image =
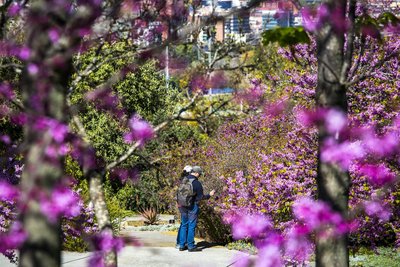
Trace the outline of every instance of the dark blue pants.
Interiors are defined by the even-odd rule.
[[[181,215],[181,223],[179,237],[179,244],[182,249],[187,243],[188,249],[192,249],[196,246],[193,244],[195,244],[194,240],[196,227],[197,225],[199,209],[197,204],[194,204],[193,208],[182,208],[184,207],[179,208]]]

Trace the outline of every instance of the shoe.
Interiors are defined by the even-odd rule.
[[[179,247],[179,251],[183,251],[187,249],[186,247],[181,248],[183,247]]]
[[[181,248],[180,247],[180,245],[178,244],[174,247],[177,249]]]
[[[188,249],[188,252],[198,252],[202,251],[202,249],[197,247],[193,247],[195,248]]]

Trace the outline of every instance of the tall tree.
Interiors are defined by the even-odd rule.
[[[317,107],[330,109],[335,108],[347,114],[346,86],[341,81],[342,69],[345,63],[345,50],[344,46],[345,42],[345,31],[332,23],[332,20],[322,27],[317,34],[317,50],[318,70],[316,94],[316,101]],[[343,217],[347,217],[350,180],[348,172],[343,170],[337,165],[327,162],[321,161],[321,149],[328,135],[327,131],[324,126],[320,126],[319,131],[319,136],[317,177],[318,199],[322,200],[330,204],[334,210],[338,211]],[[330,238],[320,237],[316,239],[316,262],[317,266],[337,266],[345,267],[349,265],[348,247],[347,236],[343,236]],[[335,19],[344,25],[345,21],[347,5],[347,0],[327,0],[323,2],[326,4],[330,14],[335,14]],[[351,0],[352,7],[349,9],[353,14],[355,11],[355,1]],[[347,35],[349,43],[351,41],[351,33]],[[347,74],[348,69],[344,70]],[[334,138],[340,138],[339,135]],[[352,52],[346,51],[347,54]],[[350,54],[349,59],[353,56]],[[351,47],[352,43],[348,45]]]

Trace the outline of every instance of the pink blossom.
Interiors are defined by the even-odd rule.
[[[10,144],[11,142],[11,138],[7,135],[0,135],[0,141],[4,143],[5,144]]]
[[[329,133],[334,134],[341,131],[346,127],[347,123],[347,118],[344,112],[335,109],[332,109],[328,110],[325,116],[325,126]]]
[[[389,220],[391,216],[391,212],[379,202],[377,201],[365,201],[364,204],[364,208],[367,215],[371,216],[375,216],[385,222]]]
[[[352,142],[346,141],[339,144],[334,138],[330,138],[325,141],[321,150],[321,160],[324,162],[337,163],[343,170],[347,170],[352,162],[363,157],[366,154],[362,146],[360,141]]]
[[[53,43],[57,43],[60,37],[60,34],[58,30],[54,28],[52,28],[48,31],[48,35],[50,39]]]
[[[41,210],[50,220],[54,221],[62,216],[70,217],[74,217],[80,214],[81,208],[81,202],[79,196],[69,188],[63,186],[59,186],[54,189],[52,193],[50,198],[46,197],[42,198],[41,205]]]
[[[329,9],[327,5],[323,4],[319,6],[317,10],[313,10],[309,8],[302,8],[301,12],[303,23],[304,28],[308,31],[312,32],[317,31],[323,26],[323,24],[329,16]]]
[[[10,17],[14,17],[18,15],[20,13],[21,9],[22,9],[20,4],[18,3],[15,3],[11,4],[8,10],[8,14]]]
[[[154,136],[154,131],[153,129],[148,122],[145,121],[136,116],[134,116],[129,120],[129,124],[130,132],[124,135],[124,138],[125,142],[130,143],[137,141],[141,144],[143,145],[146,141],[151,140]]]
[[[123,110],[118,107],[119,105],[119,100],[117,96],[110,88],[105,88],[107,89],[98,89],[90,92],[86,94],[85,98],[90,101],[91,101],[95,104],[96,108],[100,110],[104,110],[109,112],[117,117],[122,117],[123,115]]]
[[[322,202],[315,201],[309,198],[301,198],[293,204],[293,212],[296,218],[302,221],[307,226],[312,230],[316,230],[327,225],[336,226],[342,223],[343,219],[339,213],[335,212],[326,204]]]
[[[0,97],[3,97],[9,100],[13,100],[15,96],[15,95],[10,84],[8,83],[1,83],[0,86]]]
[[[117,252],[121,251],[124,245],[124,242],[122,238],[113,236],[112,232],[106,231],[104,231],[99,233],[92,236],[91,239],[94,251],[95,251],[89,261],[90,266],[101,267],[105,266],[104,262],[103,261],[103,255],[108,252],[114,250]]]
[[[308,260],[313,251],[313,247],[311,241],[306,238],[310,232],[308,227],[301,225],[295,225],[291,227],[286,235],[285,242],[285,252],[290,258],[295,260],[301,262]]]
[[[3,253],[7,251],[7,250],[11,250],[18,249],[26,239],[27,235],[23,228],[23,226],[18,222],[14,222],[7,233],[5,234],[0,234],[0,253]]]
[[[296,118],[299,124],[300,124],[305,127],[309,127],[314,126],[318,124],[322,121],[326,114],[326,110],[325,109],[311,110],[303,109],[302,111],[300,108],[296,114]]]
[[[333,28],[336,32],[343,33],[349,28],[349,22],[346,18],[345,13],[342,7],[338,7],[333,10],[332,10],[330,15],[329,18],[331,21]]]
[[[255,266],[258,267],[277,267],[284,266],[281,255],[279,246],[271,244],[268,245],[260,249],[258,255]]]
[[[374,185],[379,187],[392,183],[396,180],[396,174],[394,173],[388,168],[383,164],[373,165],[375,164],[365,164],[359,166],[359,172],[364,175],[366,175],[369,179],[370,183]]]
[[[264,107],[264,112],[267,116],[274,117],[278,116],[279,115],[288,107],[288,103],[287,99],[283,99],[283,100],[269,104]]]
[[[112,250],[116,250],[118,252],[123,248],[124,244],[124,242],[122,238],[113,236],[112,231],[103,231],[101,232],[96,234],[92,236],[92,242],[95,251],[108,252]]]
[[[96,252],[94,253],[93,253],[91,257],[90,257],[88,262],[88,266],[95,267],[106,267],[104,262],[103,259],[103,253]]]
[[[235,239],[250,238],[256,238],[266,230],[273,226],[269,219],[262,215],[255,214],[253,215],[237,215],[235,220],[233,221],[232,228],[232,234]]]
[[[378,137],[370,130],[364,130],[364,133],[362,135],[362,140],[365,147],[369,152],[381,157],[389,155],[393,153],[398,149],[399,145],[399,137],[398,133],[394,132],[389,132],[383,136],[382,137]]]
[[[31,75],[37,75],[39,71],[39,69],[38,65],[31,63],[29,65],[28,63],[27,70],[28,68],[28,73]]]
[[[21,126],[25,125],[27,123],[28,119],[27,120],[27,115],[23,113],[17,113],[19,114],[15,114],[11,116],[11,122],[14,124]]]
[[[250,266],[251,262],[249,256],[243,254],[239,254],[235,256],[233,260],[234,262],[234,267],[246,267]]]
[[[48,131],[55,142],[59,144],[64,142],[67,137],[69,133],[69,127],[65,124],[57,120],[51,118],[45,117],[40,117],[35,120],[33,128],[40,131]]]
[[[21,60],[25,60],[25,61],[29,59],[31,55],[31,50],[27,47],[22,47],[19,51],[18,56]]]
[[[19,193],[16,187],[6,182],[2,181],[0,181],[0,200],[5,201],[9,201],[17,197]]]

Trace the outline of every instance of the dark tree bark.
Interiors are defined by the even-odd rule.
[[[336,29],[328,22],[320,31],[317,37],[318,79],[316,97],[317,107],[334,108],[347,113],[347,109],[346,88],[340,81],[341,74],[344,61],[344,33]],[[318,156],[317,184],[318,188],[318,199],[327,202],[335,211],[337,211],[346,219],[348,211],[348,200],[350,184],[349,174],[336,165],[321,161],[320,154],[320,150]],[[320,267],[344,267],[349,266],[348,241],[347,235],[338,237],[324,238],[317,237],[316,244],[316,264]],[[323,1],[330,6],[331,10],[341,8],[343,17],[345,16],[346,4],[347,0],[328,0]],[[328,137],[326,130],[321,126],[319,130],[319,150],[324,140]]]

